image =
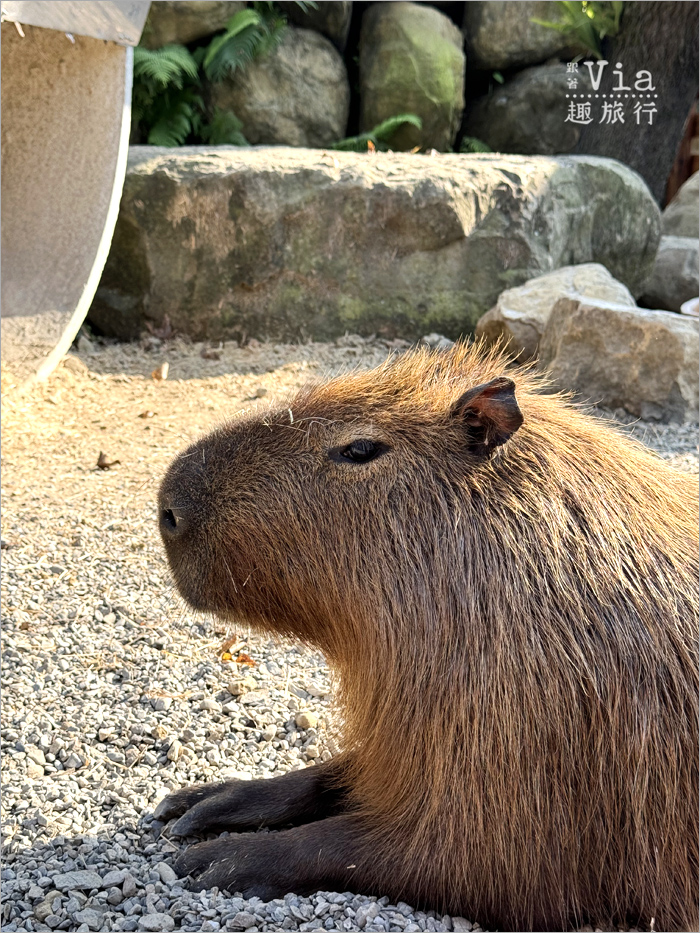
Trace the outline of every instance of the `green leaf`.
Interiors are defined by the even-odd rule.
[[[139,46],[134,49],[134,57],[133,72],[135,81],[141,79],[152,82],[163,87],[172,84],[182,88],[185,76],[195,81],[199,78],[197,64],[190,52],[183,45],[171,44],[156,50],[149,50]]]
[[[260,26],[261,20],[260,14],[254,9],[244,9],[235,14],[227,23],[225,32],[215,37],[209,45],[202,64],[206,74],[210,77],[209,72],[221,51],[234,39],[246,30]]]
[[[501,72],[499,71],[494,71],[492,75],[493,79],[499,84],[504,84],[504,80],[505,80]]]
[[[422,128],[422,121],[420,117],[411,113],[403,113],[387,119],[371,130],[370,135],[380,141],[386,141],[403,125],[408,123],[420,129]]]
[[[477,138],[468,136],[464,136],[460,144],[459,152],[466,154],[471,153],[475,154],[482,153],[489,153],[493,151],[484,142]]]
[[[242,132],[242,122],[231,112],[217,108],[209,122],[201,125],[198,132],[204,142],[213,145],[230,145],[245,146],[250,145]]]
[[[407,123],[416,126],[418,130],[422,128],[422,119],[415,114],[408,113],[394,116],[384,121],[370,131],[356,136],[343,139],[333,144],[330,148],[341,151],[367,152],[370,142],[378,151],[386,151],[390,148],[387,144],[389,138],[403,125]]]
[[[556,5],[562,15],[560,21],[550,21],[534,18],[530,21],[547,28],[553,29],[563,34],[598,58],[602,58],[602,41],[605,37],[616,35],[619,30],[620,21],[624,7],[622,0],[578,0],[557,0]]]
[[[153,145],[172,147],[182,145],[191,131],[192,127],[193,110],[190,104],[184,101],[178,101],[176,105],[168,112],[163,115],[152,127],[148,135],[148,144]]]

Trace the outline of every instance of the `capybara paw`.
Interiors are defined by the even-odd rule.
[[[234,835],[190,846],[177,860],[174,867],[180,877],[191,876],[190,890],[203,891],[214,887],[231,892],[240,892],[245,898],[258,897],[265,901],[288,894],[289,886],[274,877],[276,865],[270,858],[269,845],[256,845],[261,838],[258,834],[240,836]],[[267,842],[266,834],[263,838]]]
[[[170,829],[170,834],[182,837],[233,829],[250,828],[250,821],[240,809],[240,799],[239,786],[242,782],[227,782],[222,784],[206,785],[200,788],[193,786],[166,798],[165,803],[181,794],[181,798],[174,801],[173,806],[167,812],[180,817]],[[263,819],[253,820],[254,828],[261,823]]]
[[[212,784],[190,785],[166,796],[157,806],[154,812],[154,818],[165,822],[176,817],[180,817],[199,803],[215,795],[219,794],[224,786],[221,782]],[[184,835],[182,832],[177,834]]]

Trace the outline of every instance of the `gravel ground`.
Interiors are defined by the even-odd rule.
[[[3,371],[3,551],[2,596],[4,616],[2,767],[4,851],[2,929],[91,931],[344,930],[479,930],[467,920],[416,911],[409,905],[344,893],[321,893],[309,899],[292,895],[267,904],[218,893],[191,894],[169,868],[178,849],[151,813],[164,794],[184,784],[229,776],[268,777],[330,758],[336,749],[331,720],[331,683],[323,657],[293,644],[240,630],[230,631],[187,610],[172,589],[156,528],[155,495],[170,458],[186,443],[223,418],[286,394],[311,377],[381,362],[389,350],[407,345],[349,336],[331,344],[213,348],[150,338],[140,345],[81,346],[46,383],[20,395],[14,387],[12,372]],[[637,422],[629,430],[680,469],[698,472],[696,426],[657,426]],[[168,380],[151,379],[151,372],[168,361]],[[111,467],[101,471],[96,465],[100,451]]]

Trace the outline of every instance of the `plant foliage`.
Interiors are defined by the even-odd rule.
[[[206,143],[210,145],[227,145],[246,146],[250,144],[243,134],[241,121],[231,112],[217,108],[208,122],[204,121],[199,125],[195,127],[196,134]]]
[[[229,19],[223,32],[215,36],[208,45],[192,53],[183,45],[171,44],[152,51],[138,45],[134,50],[134,80],[132,120],[151,145],[172,146],[181,145],[187,141],[213,144],[249,145],[242,132],[242,125],[234,114],[217,111],[208,118],[201,90],[202,76],[213,83],[231,76],[271,50],[281,41],[286,25],[286,18],[279,13],[272,2],[255,2],[253,7],[241,10]],[[317,6],[312,0],[297,3],[305,12]]]
[[[191,132],[193,120],[197,113],[203,112],[204,106],[199,90],[198,68],[194,58],[183,45],[169,45],[157,50],[150,50],[140,47],[134,48],[134,82],[132,116],[134,123],[145,128],[148,143],[153,145],[174,146],[183,144]]]
[[[211,81],[220,81],[234,74],[238,69],[245,68],[252,60],[265,54],[280,43],[286,24],[284,17],[276,13],[271,4],[255,4],[254,8],[241,10],[228,21],[224,33],[216,36],[206,49],[201,50],[201,63],[205,76]]]
[[[459,153],[467,154],[490,153],[492,151],[488,145],[476,137],[464,136],[461,141],[459,149]]]
[[[603,0],[556,0],[556,4],[562,15],[559,21],[551,21],[534,18],[531,21],[539,25],[559,31],[584,48],[597,59],[603,58],[602,41],[608,36],[614,36],[618,33],[624,5],[622,0],[612,0],[608,3]]]
[[[333,144],[331,148],[342,151],[366,152],[371,149],[382,151],[390,151],[388,142],[397,130],[406,124],[410,124],[421,130],[423,121],[417,115],[410,113],[393,116],[384,121],[370,131],[359,135],[341,140]]]

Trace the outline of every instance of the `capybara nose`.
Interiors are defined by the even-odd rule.
[[[173,538],[180,537],[186,532],[190,525],[188,517],[183,510],[171,507],[160,506],[159,522],[161,533],[168,538]]]

